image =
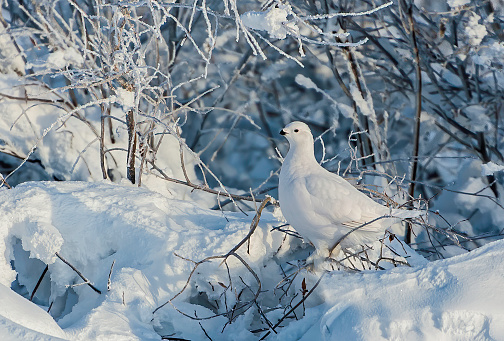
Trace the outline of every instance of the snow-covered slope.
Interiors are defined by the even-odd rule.
[[[236,258],[229,258],[225,266],[220,258],[200,265],[183,293],[153,314],[156,308],[170,299],[184,287],[194,264],[208,256],[226,254],[247,234],[254,214],[224,213],[201,208],[190,202],[169,199],[159,194],[132,186],[106,183],[62,182],[24,183],[11,190],[0,190],[0,305],[0,334],[16,339],[58,340],[160,340],[162,336],[195,340],[207,340],[206,332],[213,340],[257,340],[266,333],[267,326],[255,305],[230,323],[226,314],[209,319],[195,320],[182,314],[203,318],[227,311],[224,307],[245,302],[258,287],[253,274]],[[413,267],[400,267],[382,271],[345,272],[337,271],[326,274],[314,292],[296,312],[298,320],[287,319],[268,336],[268,340],[504,340],[504,295],[501,290],[504,279],[504,241],[498,241],[466,254],[445,260],[428,263],[416,255]],[[292,274],[296,259],[306,257],[308,249],[297,239],[270,229],[280,224],[272,214],[264,212],[249,244],[244,244],[237,252],[259,278],[262,288],[257,302],[273,325],[282,317],[289,302],[294,305],[301,300],[303,283],[309,291],[321,275],[301,270],[287,288],[279,286],[286,272]],[[47,263],[50,267],[33,299],[39,307],[14,293],[9,287],[26,297],[30,296]],[[102,294],[95,292],[66,264],[57,257],[56,253],[78,269]],[[114,261],[109,290],[106,284]]]
[[[348,274],[335,271],[322,281],[319,293],[324,304],[308,309],[304,319],[293,323],[277,335],[277,340],[297,339],[306,340],[496,340],[504,340],[504,296],[501,290],[504,279],[504,265],[501,260],[504,255],[504,241],[498,241],[486,245],[467,254],[429,263],[419,268],[397,268],[383,272],[368,272],[360,274]],[[304,321],[312,319],[313,325]]]
[[[66,339],[65,333],[49,315],[44,310],[20,296],[4,285],[0,284],[0,336],[3,341],[36,340],[62,340]]]

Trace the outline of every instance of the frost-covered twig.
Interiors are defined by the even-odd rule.
[[[346,12],[348,13],[341,12],[328,14],[314,15],[306,16],[301,18],[305,20],[315,20],[328,19],[338,17],[345,17],[360,16],[369,15],[375,13],[392,5],[394,1],[391,1],[386,3],[375,8],[371,9],[367,11],[357,12]]]
[[[13,188],[7,183],[7,182],[4,178],[4,177],[0,172],[0,182],[1,180],[0,188],[4,186],[4,185],[9,189]],[[4,152],[1,150],[0,148],[0,152]]]

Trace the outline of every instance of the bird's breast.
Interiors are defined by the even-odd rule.
[[[312,201],[310,196],[306,189],[306,186],[303,186],[303,178],[295,178],[291,179],[281,179],[279,186],[279,198],[282,212],[287,221],[295,228],[297,229],[301,226],[311,225],[312,216],[314,211],[312,205]]]

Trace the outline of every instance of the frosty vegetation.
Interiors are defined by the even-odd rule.
[[[6,324],[14,336],[82,339],[123,335],[141,340],[228,339],[281,339],[300,339],[323,313],[323,327],[306,335],[336,339],[330,328],[345,330],[346,339],[354,339],[352,329],[341,329],[337,318],[344,310],[331,296],[345,296],[334,285],[351,290],[360,282],[345,275],[365,272],[373,291],[395,282],[377,274],[393,267],[405,268],[403,275],[418,279],[418,285],[405,288],[412,296],[427,283],[440,292],[458,281],[466,284],[460,292],[476,286],[452,257],[480,248],[498,256],[504,246],[484,245],[502,238],[504,231],[503,174],[504,6],[500,0],[280,1],[195,0],[191,1],[3,0],[0,21],[0,231],[0,295],[8,296],[6,286],[43,307],[59,324],[45,323],[33,333]],[[306,122],[314,132],[317,158],[324,167],[343,176],[379,202],[393,207],[423,209],[428,215],[396,226],[378,243],[347,252],[331,264],[332,275],[308,272],[303,262],[313,250],[282,219],[277,196],[278,174],[287,145],[277,132],[294,119]],[[481,334],[504,338],[504,331],[489,322],[492,315],[459,315],[443,310],[451,301],[447,298],[436,306],[440,328],[430,326],[419,312],[411,312],[421,339],[436,328],[458,336],[456,323],[473,323],[475,327],[461,337],[469,340]],[[383,339],[407,337],[414,326],[392,324]],[[101,328],[98,321],[108,318],[107,310],[123,314],[127,328],[119,322]],[[491,269],[492,257],[478,249],[463,258],[469,265],[479,254],[486,269]],[[372,335],[372,319],[361,318],[360,326]],[[457,308],[470,311],[477,299]],[[38,311],[30,315],[41,321],[47,317]],[[357,315],[371,314],[362,304],[364,297]],[[382,310],[396,309],[383,300]],[[43,213],[46,206],[60,213]]]

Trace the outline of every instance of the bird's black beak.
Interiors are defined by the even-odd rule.
[[[285,135],[288,133],[283,130],[281,130],[280,133],[280,135]]]

